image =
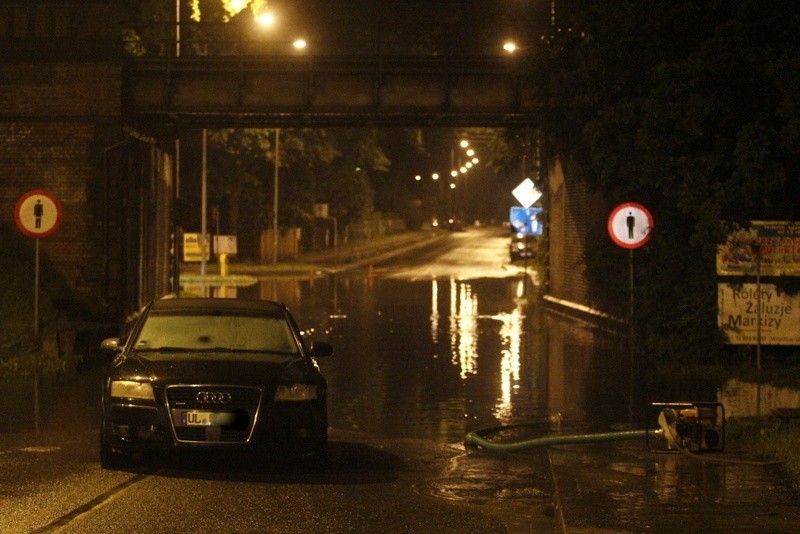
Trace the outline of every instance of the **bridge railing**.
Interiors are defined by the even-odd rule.
[[[506,27],[485,28],[478,34],[466,33],[453,25],[433,23],[425,26],[396,23],[390,32],[382,32],[375,28],[358,31],[350,29],[328,28],[313,35],[275,36],[243,18],[247,22],[236,21],[228,22],[152,23],[145,25],[128,25],[122,30],[125,53],[132,56],[169,58],[247,56],[286,56],[310,53],[319,56],[441,56],[499,56],[504,54],[502,46],[508,32]],[[540,39],[530,28],[524,39],[528,42],[537,41],[536,45],[520,50],[521,55],[535,51]],[[300,50],[294,47],[296,37],[303,37],[307,42],[307,48]]]
[[[542,45],[542,17],[538,15],[536,26],[524,20],[501,23],[494,20],[477,20],[467,24],[457,17],[427,19],[417,14],[414,22],[385,16],[380,20],[369,20],[369,14],[361,13],[359,20],[331,21],[324,18],[310,24],[314,27],[313,35],[303,35],[301,30],[262,28],[248,15],[235,16],[228,22],[214,21],[174,20],[139,22],[129,18],[134,14],[124,8],[125,2],[106,0],[84,0],[72,2],[58,2],[13,0],[0,3],[0,51],[5,59],[23,58],[58,59],[73,57],[108,58],[129,56],[171,58],[182,57],[275,56],[303,54],[342,56],[350,55],[425,56],[502,56],[502,42],[512,36],[523,46],[519,53],[535,53]],[[306,52],[295,50],[292,41],[300,35],[308,41]]]

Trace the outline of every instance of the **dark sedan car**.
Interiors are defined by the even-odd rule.
[[[102,347],[119,351],[102,386],[100,457],[102,466],[108,468],[122,465],[133,453],[163,450],[214,450],[275,453],[289,453],[317,464],[325,458],[327,441],[326,381],[313,358],[332,355],[331,345],[321,342],[306,347],[296,323],[284,305],[275,302],[198,298],[165,298],[151,303],[142,310],[125,341],[115,338],[104,340]]]
[[[529,259],[533,258],[535,254],[534,249],[534,241],[531,236],[520,233],[513,234],[509,244],[509,253],[511,261],[515,261],[523,259]]]

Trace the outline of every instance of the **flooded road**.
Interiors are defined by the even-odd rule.
[[[335,427],[358,429],[383,435],[429,439],[442,443],[460,442],[468,431],[481,427],[521,423],[558,413],[575,426],[621,423],[627,416],[627,374],[620,371],[626,363],[617,337],[574,319],[544,313],[535,306],[538,277],[535,271],[522,264],[509,262],[507,233],[498,229],[472,229],[450,235],[444,248],[436,247],[355,271],[327,277],[263,280],[253,288],[239,288],[239,296],[280,299],[287,303],[311,338],[330,341],[335,347],[335,358],[320,362],[330,382],[330,424]]]
[[[509,265],[506,234],[498,231],[454,233],[449,239],[450,251],[435,250],[435,263],[424,250],[409,258],[317,280],[283,281],[284,288],[274,288],[275,280],[265,281],[256,289],[261,293],[278,292],[312,337],[332,342],[335,350],[334,358],[320,363],[329,380],[329,421],[332,427],[356,429],[388,436],[419,438],[445,443],[460,442],[467,431],[482,425],[510,424],[542,415],[547,411],[541,357],[534,350],[532,316],[526,315],[520,267]]]

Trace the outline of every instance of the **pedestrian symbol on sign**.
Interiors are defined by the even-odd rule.
[[[649,212],[645,207],[635,203],[626,203],[618,206],[613,210],[608,220],[608,232],[614,242],[618,245],[624,248],[634,249],[643,245],[649,240],[653,227],[653,218]]]
[[[34,190],[25,194],[18,200],[15,210],[15,221],[20,231],[29,237],[37,239],[47,237],[54,233],[60,225],[62,217],[60,202],[55,196],[45,190]]]

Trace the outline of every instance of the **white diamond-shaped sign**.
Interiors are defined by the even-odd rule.
[[[536,189],[533,181],[529,178],[524,179],[512,192],[516,199],[521,203],[523,207],[528,208],[534,204],[542,195],[542,193]]]

